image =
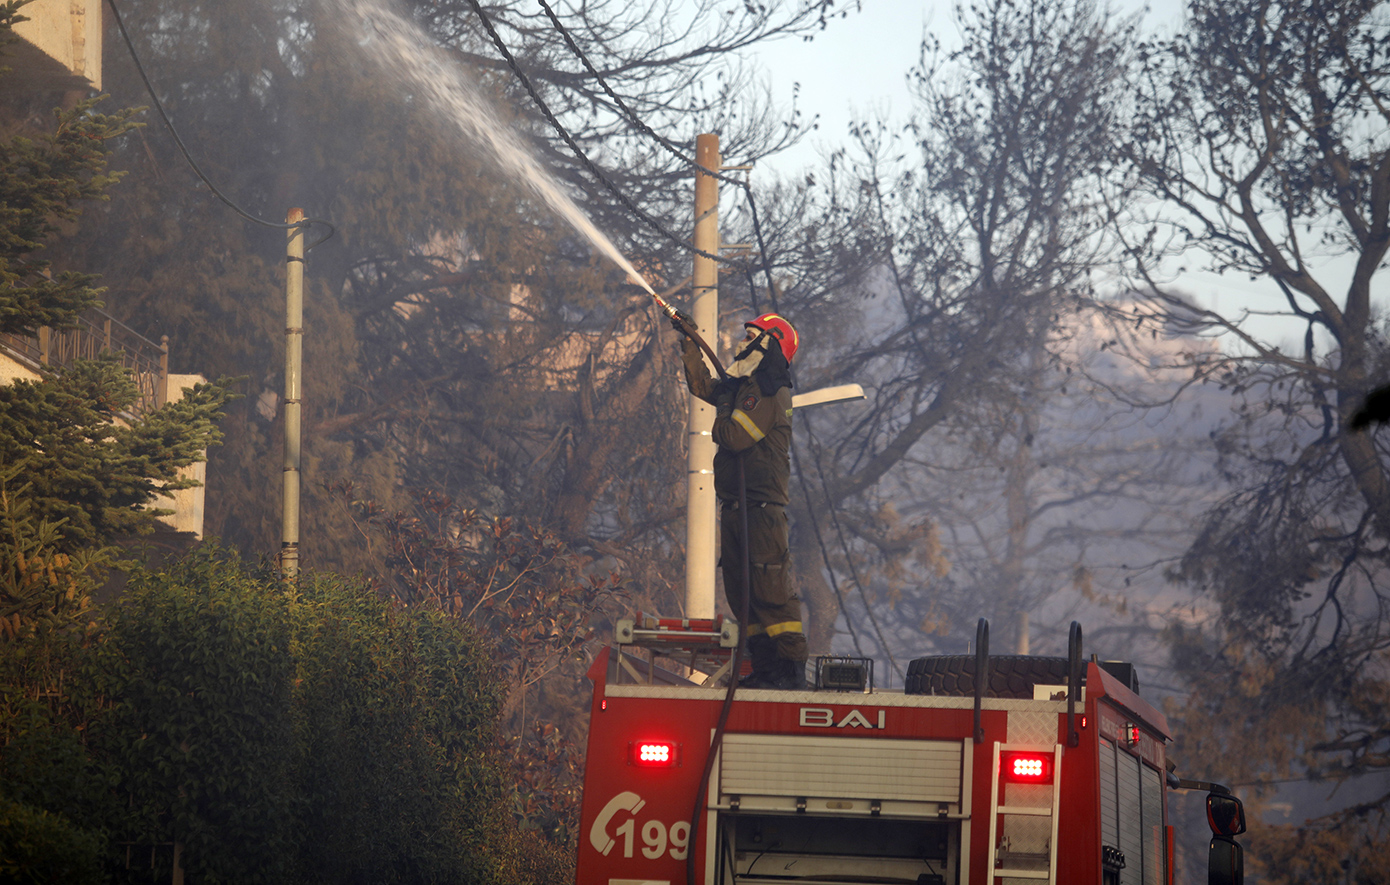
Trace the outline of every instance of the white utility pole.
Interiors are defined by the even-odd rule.
[[[280,553],[280,571],[286,581],[296,580],[299,574],[300,498],[303,308],[304,226],[297,224],[305,219],[302,209],[293,208],[288,212],[287,223],[298,225],[289,229],[287,245],[286,351],[284,409],[285,422],[282,515],[282,545]]]
[[[688,423],[688,493],[686,595],[685,618],[713,618],[715,609],[715,570],[717,539],[717,516],[713,480],[713,459],[716,447],[712,440],[713,408],[696,397],[690,395]],[[719,171],[721,163],[718,135],[702,133],[696,140],[695,202],[693,246],[703,252],[717,256],[719,248],[718,210],[718,180],[703,170]],[[696,253],[693,264],[693,318],[701,336],[714,347],[718,348],[718,266],[714,259]]]

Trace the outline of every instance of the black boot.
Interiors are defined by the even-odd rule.
[[[794,661],[778,658],[773,658],[765,663],[760,669],[755,658],[754,671],[740,682],[740,688],[774,689],[779,690],[804,690],[806,686],[804,662]]]
[[[778,658],[775,663],[771,680],[773,688],[784,690],[802,690],[806,689],[805,662]]]
[[[747,641],[747,651],[751,660],[752,672],[738,681],[741,688],[768,688],[778,661],[775,642],[765,634],[760,633],[749,637]]]

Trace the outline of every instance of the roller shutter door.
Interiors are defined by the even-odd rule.
[[[722,794],[748,796],[810,796],[831,798],[893,800],[921,803],[959,803],[961,799],[962,744],[958,742],[728,734],[721,749],[719,790]]]
[[[1163,814],[1164,798],[1162,774],[1152,768],[1143,765],[1141,772],[1143,827],[1145,842],[1144,869],[1145,885],[1162,885],[1166,882],[1164,822]]]
[[[1162,775],[1103,738],[1100,743],[1101,807],[1102,844],[1120,849],[1127,863],[1120,876],[1121,885],[1161,885],[1165,882]]]

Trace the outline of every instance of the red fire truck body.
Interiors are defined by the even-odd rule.
[[[705,789],[701,778],[727,691],[688,683],[623,663],[626,651],[605,649],[589,672],[594,688],[577,867],[577,885],[687,885],[687,851],[694,850],[694,883],[913,883],[919,885],[1029,885],[1042,882],[1070,885],[1170,885],[1172,839],[1166,816],[1165,746],[1170,738],[1164,716],[1121,679],[1093,660],[1084,665],[1084,688],[1069,712],[1076,745],[1069,746],[1068,678],[1043,679],[1003,697],[976,700],[973,691],[931,694],[867,688],[856,692],[737,690]],[[702,794],[696,840],[690,839],[697,792]]]

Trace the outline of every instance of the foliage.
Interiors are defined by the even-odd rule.
[[[22,379],[0,387],[0,450],[7,521],[32,516],[42,549],[20,549],[12,527],[3,564],[12,593],[29,596],[35,589],[17,586],[36,579],[31,563],[36,555],[61,572],[68,565],[51,559],[53,553],[69,557],[82,547],[102,547],[121,534],[148,532],[159,511],[148,507],[156,495],[196,484],[177,475],[178,469],[203,459],[205,450],[221,438],[213,422],[228,398],[225,383],[195,386],[184,398],[138,417],[132,414],[140,396],[135,380],[109,353],[33,382]],[[107,198],[106,191],[121,176],[108,172],[105,143],[133,130],[132,109],[110,116],[93,113],[95,99],[57,113],[55,130],[35,140],[16,135],[0,147],[0,332],[32,334],[41,326],[70,326],[80,312],[96,303],[95,276],[68,271],[54,274],[48,261],[31,257],[86,208]],[[21,3],[9,2],[0,8],[0,33],[8,40]]]
[[[549,530],[508,518],[487,518],[435,493],[416,491],[413,511],[389,513],[368,501],[356,504],[366,523],[386,544],[383,587],[394,599],[413,610],[437,613],[451,621],[462,622],[488,637],[499,673],[507,679],[506,746],[517,785],[512,810],[523,826],[545,832],[561,845],[569,845],[577,826],[579,791],[582,778],[578,743],[584,711],[582,681],[597,623],[615,616],[611,604],[621,591],[618,574],[592,574],[588,558],[573,551]]]
[[[135,384],[117,362],[105,357],[41,379],[0,388],[0,573],[4,623],[0,630],[0,876],[21,881],[144,881],[146,856],[162,878],[177,857],[194,882],[552,882],[567,878],[565,857],[512,828],[494,737],[501,686],[480,638],[437,612],[398,612],[362,583],[309,575],[294,589],[209,545],[166,573],[136,571],[119,601],[102,613],[90,608],[90,594],[117,535],[147,530],[159,512],[148,507],[155,495],[194,484],[177,474],[222,437],[213,422],[229,398],[229,382],[196,386],[179,401],[137,416]],[[65,324],[98,295],[88,274],[48,274],[50,265],[26,256],[77,218],[77,202],[94,199],[118,176],[104,173],[103,141],[129,129],[129,113],[102,118],[87,103],[59,117],[59,132],[45,140],[10,140],[0,164],[1,331]],[[160,203],[158,224],[142,228],[123,264],[83,252],[86,266],[141,267],[174,297],[162,315],[244,343],[249,329],[284,325],[236,301],[251,288],[275,289],[266,262],[229,260],[228,243],[241,244],[239,231],[199,240],[195,259],[202,286],[165,275],[164,252],[174,229],[199,215]],[[340,338],[309,350],[346,369],[354,349]],[[353,457],[330,447],[312,452],[306,466]],[[139,213],[141,203],[126,200],[101,215]],[[71,265],[79,250],[70,241],[56,246]],[[326,318],[343,332],[351,325],[330,308]],[[230,29],[238,48],[246,46],[246,30]],[[7,26],[19,4],[0,9]],[[418,231],[401,229],[397,248]],[[371,475],[367,457],[355,465]]]
[[[505,871],[516,859],[497,838],[504,831],[501,782],[491,750],[503,685],[494,676],[486,646],[472,632],[434,612],[398,612],[364,588],[321,579],[301,586],[294,602],[299,622],[296,659],[296,742],[302,767],[295,780],[303,839],[296,875],[297,881],[505,881]]]
[[[22,489],[12,490],[17,468],[0,469],[0,594],[4,617],[0,630],[0,877],[8,881],[59,882],[97,882],[114,807],[107,794],[110,773],[92,757],[86,746],[86,730],[94,716],[91,692],[84,673],[92,632],[90,594],[109,561],[104,552],[86,550],[70,555],[56,550],[57,526],[34,522]]]
[[[1261,828],[1247,840],[1252,873],[1258,872],[1261,881],[1276,885],[1294,885],[1304,883],[1346,882],[1350,885],[1372,885],[1383,880],[1385,870],[1390,868],[1390,841],[1386,837],[1383,808],[1356,808],[1349,812],[1295,826]]]
[[[99,577],[112,562],[105,551],[80,550],[70,554],[58,550],[59,527],[49,522],[35,523],[25,487],[14,488],[22,464],[0,470],[0,878],[6,881],[87,883],[101,881],[99,870],[106,843],[105,773],[87,752],[84,733],[89,717],[82,674],[91,617],[91,594]]]
[[[416,491],[414,512],[385,513],[369,502],[360,504],[364,517],[384,534],[388,549],[385,562],[391,574],[386,590],[403,605],[442,613],[457,620],[472,623],[494,642],[500,661],[520,687],[530,686],[568,660],[576,659],[593,636],[592,622],[619,585],[618,575],[584,575],[586,561],[568,548],[553,532],[505,517],[486,519],[475,510],[459,508],[450,498],[427,491]]]
[[[23,460],[0,470],[0,641],[13,641],[36,632],[56,631],[80,623],[90,610],[92,589],[112,561],[106,550],[81,549],[69,554],[62,551],[61,523],[34,520],[29,483],[19,484],[18,480],[27,464]]]
[[[0,878],[7,882],[61,885],[84,885],[101,881],[99,863],[102,845],[101,840],[93,834],[76,829],[61,816],[0,797]]]
[[[537,883],[563,880],[569,861],[561,852],[514,827],[496,723],[506,691],[487,644],[469,627],[436,611],[398,609],[359,581],[308,573],[294,589],[207,544],[165,573],[139,572],[95,631],[83,631],[78,642],[40,644],[35,635],[0,645],[0,702],[0,841],[9,857],[28,856],[23,872],[35,881],[91,881],[95,863],[117,881],[145,881],[151,857],[158,877],[170,874],[176,844],[188,877],[205,882],[422,882]],[[38,680],[32,659],[42,654],[50,680]],[[73,879],[56,862],[71,864]],[[140,861],[128,869],[127,852]]]
[[[109,841],[109,825],[120,809],[109,797],[110,772],[91,755],[86,744],[86,729],[91,723],[91,694],[84,682],[85,651],[81,631],[52,629],[52,623],[43,623],[40,628],[0,643],[0,877],[6,881],[95,883],[104,880],[99,871]]]
[[[230,882],[273,881],[283,877],[293,823],[287,786],[294,759],[285,750],[290,744],[290,691],[293,672],[288,602],[275,582],[251,579],[233,562],[223,562],[211,552],[199,552],[169,575],[136,574],[109,616],[95,666],[94,685],[112,706],[93,736],[97,747],[120,771],[118,795],[129,798],[116,830],[116,842],[142,845],[183,844],[184,866],[198,880]]]
[[[574,731],[571,722],[565,722],[567,729],[551,721],[534,723],[530,734],[506,739],[504,748],[511,761],[509,773],[514,781],[511,812],[524,831],[533,830],[544,834],[549,844],[568,852],[574,849],[578,831],[583,787],[584,746],[578,738],[567,736],[566,730]],[[571,692],[570,700],[583,697],[580,686],[553,680],[542,688],[553,686]],[[545,705],[546,709],[569,713],[573,706],[561,701]],[[552,713],[549,718],[562,718]]]

